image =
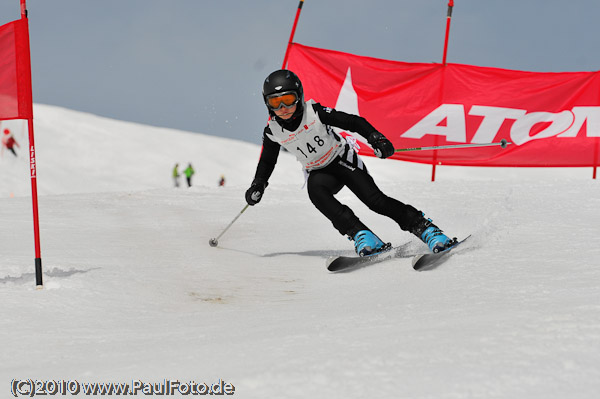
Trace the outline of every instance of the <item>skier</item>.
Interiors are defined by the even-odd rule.
[[[193,168],[191,163],[189,163],[187,167],[184,171],[183,173],[185,174],[187,182],[188,187],[190,187],[192,186],[191,179],[195,172]]]
[[[17,153],[15,151],[14,146],[20,147],[16,140],[14,138],[9,129],[4,129],[4,134],[2,138],[2,148],[6,147],[8,150],[12,152],[14,156],[17,156]]]
[[[179,187],[179,179],[180,175],[178,169],[179,166],[177,162],[174,167],[172,172],[172,176],[173,178],[175,187]]]
[[[263,147],[254,178],[245,195],[247,203],[252,206],[260,202],[276,164],[281,146],[296,156],[307,174],[307,189],[310,200],[321,213],[328,218],[339,232],[354,241],[355,252],[361,257],[390,249],[391,243],[385,243],[364,224],[358,218],[349,207],[339,202],[334,196],[345,186],[373,211],[391,218],[404,230],[412,233],[421,239],[435,253],[446,250],[455,243],[457,239],[450,239],[419,210],[386,195],[379,189],[359,156],[345,139],[331,130],[332,126],[358,133],[367,139],[377,157],[386,158],[394,154],[395,150],[391,142],[364,118],[325,107],[312,100],[305,101],[301,81],[291,70],[278,70],[268,76],[263,85],[263,98],[270,116],[268,123],[263,132]]]

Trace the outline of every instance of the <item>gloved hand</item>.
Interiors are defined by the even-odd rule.
[[[252,182],[250,187],[245,194],[245,198],[248,204],[252,206],[260,202],[261,199],[266,187],[268,186],[268,182],[261,180],[256,180]]]
[[[378,132],[374,132],[369,135],[368,141],[370,145],[371,145],[374,151],[375,155],[379,158],[386,158],[392,156],[395,152],[393,144],[382,134]]]

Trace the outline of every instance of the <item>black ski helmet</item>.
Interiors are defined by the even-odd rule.
[[[302,83],[296,74],[289,70],[282,69],[271,73],[265,80],[263,86],[263,99],[266,106],[267,104],[267,96],[278,93],[293,91],[295,92],[298,98],[298,104],[297,113],[303,111],[304,97]],[[274,116],[274,112],[267,106],[270,114]]]

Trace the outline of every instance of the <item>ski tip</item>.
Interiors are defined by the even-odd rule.
[[[415,267],[421,258],[427,254],[422,254],[414,257],[413,258],[411,263],[413,268],[415,268]]]

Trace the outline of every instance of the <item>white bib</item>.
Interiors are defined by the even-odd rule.
[[[323,124],[320,120],[312,105],[316,102],[309,100],[304,103],[304,113],[299,127],[294,131],[285,130],[276,122],[271,120],[267,123],[273,135],[267,135],[271,140],[278,143],[291,153],[295,155],[297,159],[303,166],[308,171],[321,168],[326,166],[336,157],[342,152],[346,141],[340,136],[335,133],[331,127]]]

